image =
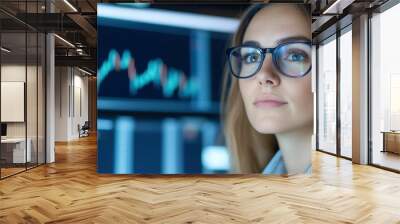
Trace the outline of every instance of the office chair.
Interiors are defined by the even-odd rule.
[[[90,124],[89,126],[89,121],[85,121],[84,126],[83,124],[80,128],[80,126],[78,123],[79,138],[82,137],[87,137],[89,134]]]

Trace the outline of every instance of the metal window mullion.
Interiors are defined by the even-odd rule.
[[[71,90],[72,96],[72,110],[73,118],[75,118],[75,90],[74,92],[75,88],[75,74],[74,67],[71,67],[72,71],[72,86]]]
[[[39,73],[38,69],[39,63],[39,34],[40,33],[36,32],[36,75],[36,117],[37,121],[36,119],[36,166],[40,165],[39,164],[39,108],[39,87],[38,82]],[[36,3],[36,13],[39,13],[38,7],[39,1],[37,0]]]
[[[319,149],[319,62],[319,43],[317,43],[316,48],[316,76],[315,74],[316,80],[316,149]]]
[[[24,95],[25,95],[24,105],[25,109],[24,107],[25,128],[25,170],[27,170],[27,149],[28,145],[27,140],[27,127],[28,123],[27,116],[27,82],[28,80],[27,75],[28,57],[28,49],[27,51],[28,43],[28,28],[26,22],[25,29],[25,86],[24,91],[25,91]],[[25,21],[27,21],[27,0],[25,2]]]
[[[367,74],[367,82],[368,88],[367,93],[368,91],[367,98],[367,109],[368,107],[367,113],[367,117],[368,121],[367,124],[367,128],[368,138],[367,136],[368,143],[368,147],[367,164],[373,164],[372,140],[372,112],[371,114],[372,108],[372,101],[371,103],[372,97],[371,98],[372,90],[372,86],[371,82],[372,78],[371,76],[372,66],[371,62],[372,50],[372,28],[371,30],[372,22],[371,24],[372,16],[372,12],[370,11],[368,12],[367,29],[367,44],[368,48],[367,59],[367,67],[368,65]]]
[[[2,124],[1,119],[1,108],[2,110],[1,105],[1,82],[2,76],[1,72],[2,62],[1,64],[2,60],[1,53],[0,51],[0,125]],[[2,148],[0,143],[0,180],[2,179],[1,170],[2,170],[1,155]],[[0,23],[0,48],[2,45],[2,36],[1,27],[2,23]]]
[[[340,86],[341,82],[341,76],[340,51],[340,38],[341,34],[340,30],[337,30],[336,35],[336,152],[337,156],[341,157],[341,109],[340,105],[341,101],[341,90]]]

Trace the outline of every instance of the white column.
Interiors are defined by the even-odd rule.
[[[46,102],[47,106],[46,111],[46,141],[47,145],[46,152],[46,163],[50,163],[55,161],[54,139],[55,133],[55,73],[54,69],[55,65],[54,48],[55,47],[54,42],[54,34],[47,34],[46,39],[47,50],[46,55],[47,64],[46,79],[47,90],[46,95]]]
[[[46,163],[50,163],[55,162],[55,148],[54,144],[55,126],[55,49],[54,34],[50,33],[46,35],[46,97]],[[46,6],[48,8],[47,12],[54,12],[54,7],[52,3],[48,0]]]
[[[352,159],[354,163],[363,164],[368,164],[368,80],[368,38],[368,16],[365,14],[353,20],[352,29],[353,30],[352,39],[353,52],[352,57],[352,70],[353,74],[352,85],[352,93],[353,97],[352,104]]]

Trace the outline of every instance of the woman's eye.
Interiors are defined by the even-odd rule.
[[[301,52],[291,52],[293,53],[289,53],[285,59],[286,60],[287,60],[291,62],[305,62],[303,61],[307,60],[307,55],[305,53]]]
[[[261,57],[257,54],[253,53],[254,54],[246,54],[244,57],[244,59],[245,63],[249,64],[251,63],[255,63],[259,61],[259,57]]]

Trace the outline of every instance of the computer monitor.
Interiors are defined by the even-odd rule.
[[[205,113],[219,116],[220,97],[225,61],[225,49],[235,29],[223,29],[232,24],[236,24],[237,20],[223,17],[208,17],[204,15],[194,13],[190,14],[177,10],[161,10],[162,13],[167,13],[176,20],[204,18],[213,19],[222,26],[215,30],[211,24],[208,30],[206,23],[200,31],[194,22],[184,25],[168,24],[154,19],[150,21],[130,19],[132,20],[121,19],[118,15],[123,12],[134,14],[141,11],[157,17],[161,14],[159,9],[139,9],[126,5],[99,4],[98,27],[99,37],[98,60],[99,64],[97,84],[98,88],[98,96],[97,107],[100,112],[114,113],[123,111],[127,113],[145,112],[166,113]],[[113,15],[105,13],[109,10],[117,10],[121,13]]]
[[[7,124],[5,123],[1,123],[1,136],[7,136]]]

